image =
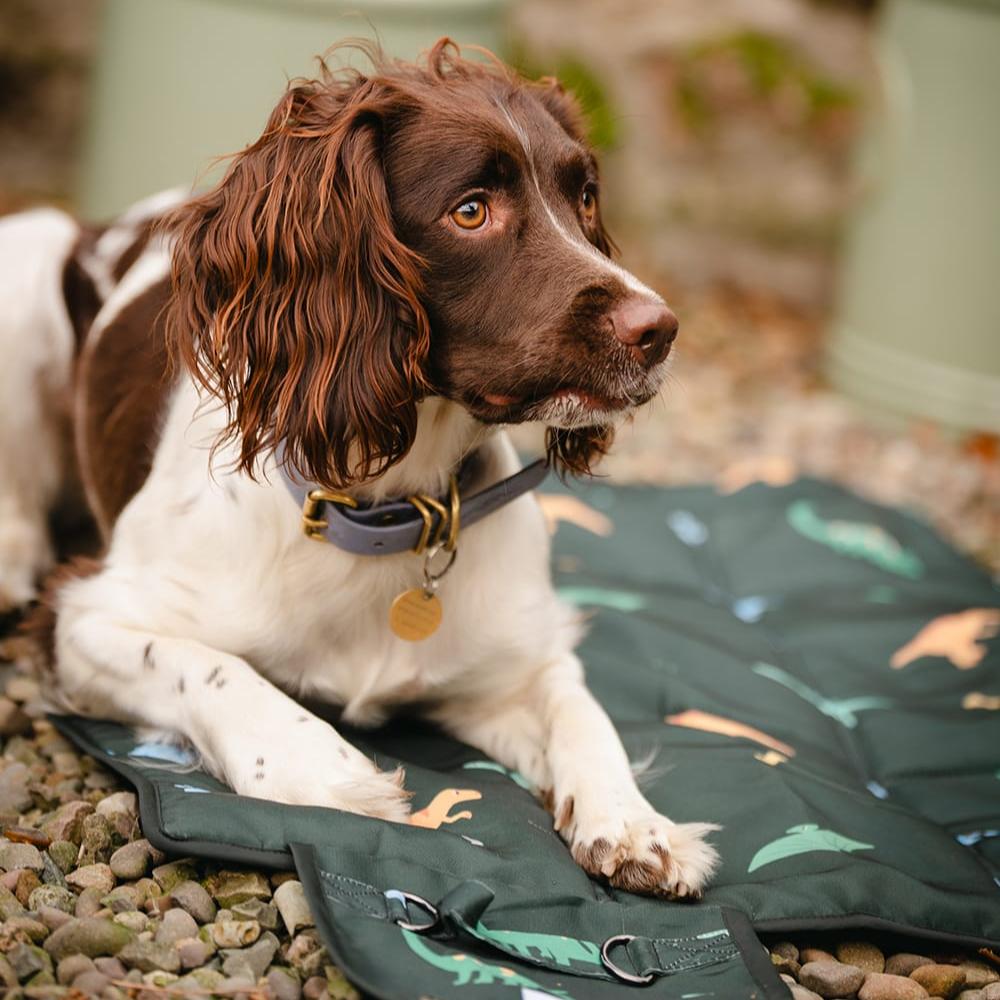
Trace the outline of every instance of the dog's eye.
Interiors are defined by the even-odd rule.
[[[597,212],[597,197],[596,193],[592,188],[588,187],[583,190],[581,198],[582,213],[585,221],[590,225],[595,221]]]
[[[450,217],[461,229],[474,230],[482,227],[488,219],[488,211],[485,201],[478,199],[471,199],[464,202],[451,212]]]

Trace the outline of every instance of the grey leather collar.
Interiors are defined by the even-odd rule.
[[[341,549],[355,554],[375,556],[395,554],[417,549],[425,524],[423,517],[409,500],[402,499],[353,508],[337,502],[319,501],[318,527],[307,532],[310,536],[325,540]],[[536,460],[513,475],[470,495],[467,491],[469,482],[472,478],[477,455],[473,453],[463,464],[458,473],[458,485],[461,502],[460,526],[463,530],[515,499],[537,487],[546,477],[548,470],[545,459]],[[277,454],[279,470],[289,490],[303,511],[310,505],[315,509],[317,502],[310,500],[310,494],[318,488],[300,479],[282,462],[283,454],[280,448]],[[446,508],[450,499],[446,495],[440,501]]]

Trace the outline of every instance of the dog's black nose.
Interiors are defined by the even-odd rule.
[[[618,305],[611,312],[610,317],[615,337],[629,348],[637,361],[647,367],[652,367],[666,358],[677,335],[679,324],[677,317],[666,305],[643,299],[632,299]]]

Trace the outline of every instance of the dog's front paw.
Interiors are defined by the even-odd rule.
[[[571,832],[563,831],[569,842],[574,859],[590,874],[607,879],[613,886],[632,892],[665,896],[674,899],[696,899],[701,897],[704,887],[718,866],[718,853],[704,838],[719,826],[707,823],[675,824],[665,817],[653,812],[635,818],[571,823]]]

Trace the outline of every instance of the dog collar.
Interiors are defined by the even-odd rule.
[[[436,545],[450,526],[456,534],[458,517],[449,517],[450,512],[460,510],[461,528],[466,528],[536,487],[545,479],[548,470],[545,459],[536,460],[513,475],[470,495],[466,492],[476,463],[476,452],[465,460],[453,480],[450,494],[440,499],[421,494],[407,498],[366,505],[343,493],[330,491],[299,479],[283,462],[283,448],[277,454],[279,469],[288,489],[301,507],[304,533],[311,538],[329,543],[354,554],[375,556],[424,551],[432,534]]]

